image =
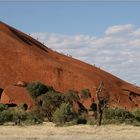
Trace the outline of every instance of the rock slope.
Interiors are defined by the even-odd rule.
[[[57,90],[64,92],[70,89],[80,90],[85,88],[89,89],[92,95],[92,98],[95,98],[95,89],[99,84],[102,80],[104,82],[106,91],[108,92],[110,99],[110,103],[114,106],[119,106],[130,109],[136,107],[140,107],[140,88],[120,79],[115,76],[96,67],[88,64],[81,61],[64,55],[54,51],[48,48],[36,40],[24,33],[0,21],[0,88],[5,88],[10,85],[12,85],[18,81],[24,81],[29,82],[37,80],[52,86]],[[88,103],[87,104],[88,107]]]

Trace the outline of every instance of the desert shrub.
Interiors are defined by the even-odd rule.
[[[76,102],[80,100],[79,95],[78,97],[78,92],[74,90],[68,90],[65,95],[65,101],[70,103],[73,104],[71,103]]]
[[[47,117],[49,121],[52,121],[52,116],[55,110],[60,106],[63,101],[64,103],[64,95],[63,97],[62,93],[54,91],[51,91],[47,92],[47,93],[40,96],[39,96],[37,100],[39,100],[39,102],[42,101],[41,108],[41,109],[43,113],[43,115]]]
[[[10,109],[9,109],[2,111],[0,114],[0,123],[3,124],[7,122],[14,122],[19,119],[21,119],[22,113],[20,112],[15,112],[17,111]]]
[[[38,110],[34,110],[34,111],[27,112],[26,115],[26,120],[23,122],[26,124],[31,124],[29,125],[34,124],[39,124],[43,122],[44,118],[43,117]]]
[[[12,116],[12,121],[15,122],[18,120],[23,121],[27,120],[26,119],[27,114],[25,110],[19,109],[18,108],[16,109],[11,110]]]
[[[77,114],[74,112],[72,107],[70,103],[63,103],[59,106],[61,107],[56,109],[56,110],[53,114],[53,122],[57,124],[66,124],[64,123],[68,122],[72,121],[77,118]]]
[[[140,121],[140,109],[138,108],[136,108],[132,110],[132,113],[136,119],[136,120]]]
[[[136,120],[135,119],[134,115],[130,112],[124,109],[114,108],[116,109],[110,108],[106,109],[105,109],[103,113],[103,122],[104,124],[113,123],[119,124],[120,123],[132,123]]]
[[[81,98],[86,99],[91,97],[91,93],[90,93],[89,89],[82,89],[80,93]]]
[[[0,102],[0,112],[6,109],[8,107],[4,104],[1,104]]]
[[[1,112],[0,115],[0,123],[3,124],[3,123],[13,121],[13,115],[11,111],[12,110],[5,110]]]
[[[78,114],[77,124],[87,124],[88,118],[88,116],[86,112],[81,112],[83,113]]]
[[[16,108],[14,109],[10,109],[8,108],[7,110],[3,110],[0,114],[0,124],[3,124],[7,122],[12,122],[17,125],[20,125],[21,123],[30,124],[34,124],[41,123],[43,120],[42,116],[37,112],[35,110],[33,111],[27,111],[20,109]]]
[[[36,97],[46,93],[47,92],[52,90],[54,89],[50,86],[45,85],[40,82],[36,81],[33,82],[27,85],[26,89],[27,89],[33,98],[37,98]]]

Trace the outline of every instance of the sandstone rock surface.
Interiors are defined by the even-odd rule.
[[[96,67],[88,64],[81,61],[64,55],[56,52],[48,48],[36,40],[24,33],[0,21],[0,88],[4,89],[10,85],[12,85],[18,81],[24,81],[29,82],[37,80],[49,85],[52,85],[55,89],[59,91],[64,92],[70,89],[80,90],[86,88],[90,90],[92,98],[95,98],[95,87],[99,86],[100,80],[104,82],[106,90],[108,91],[110,98],[110,103],[115,106],[119,106],[130,109],[136,107],[140,107],[140,88],[120,79],[115,76]],[[85,104],[89,105],[87,102]]]

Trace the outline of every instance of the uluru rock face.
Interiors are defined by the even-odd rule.
[[[24,87],[18,86],[9,86],[5,88],[2,94],[1,98],[0,103],[6,104],[12,106],[22,105],[26,105],[28,109],[34,109],[35,106],[35,102],[34,101],[31,97],[28,92]]]
[[[110,103],[115,106],[119,106],[124,107],[129,109],[140,106],[140,88],[126,82],[96,67],[75,59],[58,53],[48,48],[36,40],[22,32],[0,21],[0,88],[4,89],[5,88],[10,85],[12,85],[18,81],[24,81],[29,82],[37,80],[52,86],[55,88],[53,89],[63,92],[67,91],[69,89],[82,90],[80,89],[88,88],[92,94],[92,98],[95,98],[95,87],[97,87],[102,80],[105,85],[105,87],[109,94],[110,99]]]

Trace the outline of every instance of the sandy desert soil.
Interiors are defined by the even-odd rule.
[[[119,125],[121,126],[115,125],[110,125],[98,127],[87,125],[82,125],[63,127],[55,127],[53,123],[43,123],[42,125],[30,126],[0,126],[0,140],[139,140],[140,138],[140,127],[129,126],[127,125]]]

